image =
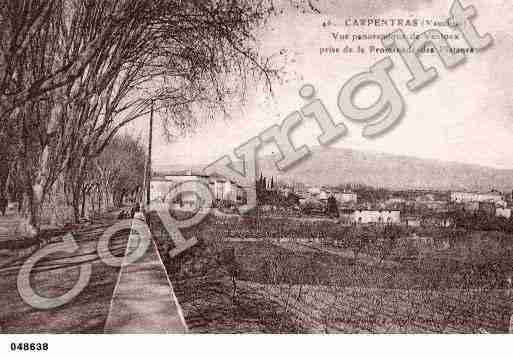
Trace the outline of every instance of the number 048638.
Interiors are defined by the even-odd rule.
[[[47,351],[48,349],[48,343],[29,343],[27,342],[23,343],[19,343],[11,342],[10,347],[11,351]]]

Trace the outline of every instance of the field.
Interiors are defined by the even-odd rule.
[[[277,223],[269,219],[211,218],[203,224],[187,233],[201,239],[198,246],[180,257],[166,260],[166,265],[191,331],[204,333],[235,332],[290,333],[340,332],[403,333],[475,333],[482,332],[501,333],[508,332],[511,312],[511,298],[506,279],[511,267],[511,238],[504,233],[490,232],[469,233],[467,237],[459,239],[446,248],[416,244],[400,239],[394,249],[381,256],[379,239],[369,241],[356,255],[350,241],[337,241],[336,237],[347,231],[333,223],[302,222],[282,220]],[[165,235],[157,238],[164,258],[170,243]]]

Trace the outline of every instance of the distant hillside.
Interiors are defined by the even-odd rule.
[[[280,172],[275,168],[273,157],[265,157],[259,160],[259,170],[267,176],[275,176],[283,180],[303,182],[312,185],[336,185],[346,183],[361,183],[373,186],[400,189],[416,188],[423,189],[460,189],[486,191],[493,189],[508,191],[513,190],[513,170],[503,170],[482,166],[417,158],[370,152],[365,152],[341,148],[323,148],[317,147],[312,149],[311,156],[286,172]],[[174,170],[187,168],[187,166],[164,166],[154,170]],[[202,166],[193,166],[193,169],[200,169]]]

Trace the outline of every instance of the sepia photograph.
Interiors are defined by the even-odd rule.
[[[357,341],[357,350],[375,343],[429,347],[446,336],[422,336],[426,334],[466,334],[464,343],[513,333],[513,66],[513,2],[503,0],[0,0],[0,350],[9,357],[18,351],[65,356],[80,346],[86,354],[108,345],[123,347],[122,356],[152,355],[140,348],[130,354],[131,340],[154,348],[183,339],[186,347],[175,355],[191,356],[191,346],[210,357],[209,346],[224,337],[198,334],[236,334],[236,356],[280,345],[318,345],[324,340],[337,340],[323,349],[322,356],[333,355],[341,342]]]

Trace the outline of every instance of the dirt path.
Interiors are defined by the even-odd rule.
[[[88,284],[82,292],[69,303],[54,309],[42,310],[33,308],[24,302],[18,293],[17,280],[19,270],[25,259],[15,261],[9,265],[0,268],[0,331],[6,333],[102,333],[108,312],[113,290],[118,276],[119,268],[109,266],[101,261],[96,250],[97,242],[103,231],[116,222],[116,213],[111,213],[100,222],[86,227],[72,234],[80,249],[72,254],[67,254],[62,252],[49,255],[37,263],[33,270],[30,282],[35,291],[41,296],[52,297],[60,296],[72,288],[78,278],[81,264],[91,264],[91,276]],[[115,256],[124,256],[128,237],[128,231],[120,231],[111,239],[109,249]]]

